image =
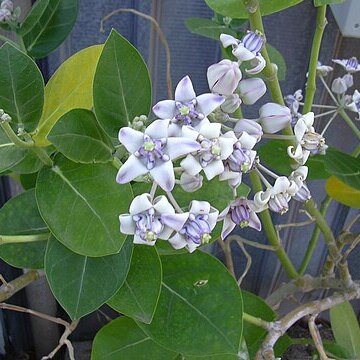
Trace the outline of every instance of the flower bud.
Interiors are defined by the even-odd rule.
[[[353,79],[353,75],[349,73],[346,73],[342,78],[344,81],[347,87],[348,88],[352,87],[354,84]]]
[[[216,64],[210,66],[207,71],[207,77],[210,90],[213,92],[224,95],[230,95],[234,92],[237,87],[240,80],[241,80],[242,76],[238,63],[225,59]]]
[[[260,124],[253,120],[247,119],[240,119],[236,124],[234,128],[234,131],[237,137],[241,136],[242,133],[245,132],[256,139],[256,142],[259,142],[263,134],[262,128]]]
[[[184,191],[189,192],[194,192],[201,188],[202,186],[203,180],[203,176],[202,176],[198,174],[194,176],[187,174],[189,173],[183,172],[180,178],[180,185]]]
[[[1,3],[0,8],[2,9],[6,9],[10,11],[11,13],[14,9],[13,2],[9,0],[3,0]]]
[[[264,132],[269,133],[275,133],[285,128],[291,121],[291,114],[290,109],[284,106],[274,103],[267,103],[260,108],[259,111],[260,116],[259,121],[261,125]]]
[[[239,82],[238,88],[240,95],[240,97],[244,104],[248,105],[252,105],[264,95],[266,91],[266,86],[263,80],[259,78],[249,78]]]
[[[347,86],[345,81],[343,78],[337,77],[339,78],[334,79],[332,84],[331,89],[335,94],[342,94],[346,92],[347,88]]]
[[[11,18],[11,12],[7,9],[0,8],[0,23],[4,23],[10,20]]]
[[[268,203],[269,208],[271,211],[276,212],[282,215],[286,213],[287,212],[289,208],[288,204],[289,198],[286,194],[282,193],[280,193],[270,198],[270,199]]]
[[[240,99],[238,94],[231,94],[233,95],[227,96],[225,101],[220,107],[223,112],[228,113],[230,114],[235,112],[241,104],[241,99]]]
[[[305,202],[311,199],[311,195],[310,191],[305,183],[304,182],[298,191],[293,197],[296,200],[300,202]]]

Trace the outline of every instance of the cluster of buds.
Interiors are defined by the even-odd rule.
[[[9,23],[16,22],[20,15],[20,8],[18,7],[14,8],[13,2],[10,0],[2,0],[0,4],[0,23]]]
[[[0,123],[9,122],[11,122],[12,119],[10,115],[6,113],[5,113],[3,109],[0,109]]]

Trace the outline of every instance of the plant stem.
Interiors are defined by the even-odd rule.
[[[249,323],[259,327],[263,328],[267,330],[270,329],[271,325],[272,324],[258,317],[255,317],[247,313],[243,312],[243,320]]]
[[[18,34],[16,35],[17,39],[17,43],[21,51],[22,51],[26,54],[27,54],[27,50],[23,40],[23,37],[20,35]]]
[[[335,103],[337,106],[338,108],[339,106],[339,104],[337,100],[329,87],[323,77],[323,76],[320,75],[319,77],[323,84],[329,95]]]
[[[47,154],[46,149],[35,146],[30,149],[33,151],[44,164],[51,167],[53,166],[53,162],[49,155]]]
[[[356,136],[360,139],[360,131],[358,128],[347,114],[344,109],[340,109],[339,112],[339,114],[344,120],[351,129]]]
[[[313,254],[318,242],[319,236],[321,231],[318,225],[315,225],[310,242],[309,243],[306,252],[299,269],[298,272],[301,277],[305,272],[308,266]],[[331,199],[328,195],[323,201],[320,210],[320,212],[324,217],[326,213],[329,206],[331,202]]]
[[[21,140],[16,134],[8,122],[0,122],[0,124],[3,130],[10,140],[12,142],[17,146],[20,147],[25,148],[29,148],[34,147],[34,142],[29,142]]]
[[[327,23],[326,17],[326,13],[327,5],[322,6],[318,7],[317,12],[316,24],[316,28],[313,39],[310,61],[309,68],[309,73],[306,88],[306,93],[303,111],[304,114],[310,112],[313,102],[316,90],[316,72],[319,55],[321,43],[325,27]]]
[[[13,46],[17,48],[19,48],[19,45],[15,42],[5,36],[1,34],[0,35],[0,41],[7,42]]]
[[[25,243],[30,242],[43,241],[48,240],[50,234],[48,233],[41,233],[43,234],[27,235],[0,235],[0,245],[14,243]]]
[[[270,244],[276,248],[275,252],[276,252],[277,256],[288,276],[293,279],[299,277],[299,276],[284,249],[277,234],[272,221],[269,210],[265,210],[259,214],[262,222],[263,228],[264,228]],[[261,182],[258,174],[253,171],[250,173],[250,177],[254,191],[257,192],[262,190]]]

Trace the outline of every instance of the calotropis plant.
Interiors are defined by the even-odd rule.
[[[174,90],[174,98],[152,102],[150,77],[145,62],[135,48],[114,29],[104,44],[86,48],[63,63],[46,85],[34,60],[45,56],[61,44],[72,29],[78,8],[77,0],[37,0],[29,14],[20,23],[18,10],[10,0],[1,0],[0,5],[0,27],[16,33],[16,42],[0,35],[6,42],[0,49],[0,173],[19,179],[25,191],[8,201],[0,211],[0,257],[10,265],[31,270],[0,290],[3,299],[44,274],[55,297],[71,318],[71,323],[60,321],[66,330],[50,359],[63,344],[68,347],[70,359],[76,359],[69,337],[80,319],[106,303],[118,312],[120,316],[101,329],[94,340],[91,359],[173,359],[177,358],[272,359],[281,355],[275,345],[282,334],[283,349],[293,342],[286,332],[297,319],[309,315],[309,326],[318,351],[324,360],[327,351],[316,333],[315,315],[332,307],[332,319],[341,318],[343,310],[335,305],[360,297],[360,285],[350,275],[346,259],[359,241],[351,226],[336,240],[325,219],[326,205],[319,210],[311,196],[311,179],[326,178],[328,195],[347,206],[359,207],[359,145],[351,156],[327,145],[325,134],[335,119],[340,116],[359,139],[360,130],[349,114],[360,114],[360,94],[354,87],[359,66],[356,57],[332,61],[346,73],[328,83],[334,67],[318,63],[318,50],[324,26],[321,22],[316,29],[305,94],[301,89],[283,98],[277,77],[281,64],[272,64],[260,13],[268,14],[294,5],[300,0],[291,0],[280,6],[275,2],[254,1],[225,6],[223,1],[205,1],[219,14],[202,33],[209,28],[221,30],[217,39],[225,57],[208,67],[206,73],[209,89],[198,95],[186,70]],[[249,267],[240,278],[234,268],[233,240],[249,259],[244,244],[270,250],[277,256],[290,282],[264,300],[238,288]],[[298,270],[285,251],[279,234],[280,228],[304,225],[316,221],[316,226],[307,249],[303,238],[305,256]],[[311,291],[319,287],[334,288],[339,292],[315,303],[304,303],[279,320],[273,309],[294,291]],[[321,231],[329,251],[322,276],[304,276]],[[297,203],[311,219],[302,223],[274,225],[272,215],[284,215]],[[317,79],[322,83],[333,105],[312,104]],[[269,245],[245,239],[255,231],[264,231]],[[213,256],[215,240],[224,252],[227,269]],[[319,21],[325,21],[326,0],[315,0]],[[337,320],[332,321],[336,343],[331,351],[344,347],[344,337],[337,336]],[[243,116],[251,105],[259,118],[251,119]],[[265,104],[257,105],[267,91],[273,98]],[[28,310],[1,303],[0,308],[18,311]],[[245,25],[238,17],[250,19],[250,27],[244,33]],[[360,356],[352,345],[352,359]],[[328,118],[326,125],[317,124],[320,119]],[[47,320],[60,322],[48,315]]]

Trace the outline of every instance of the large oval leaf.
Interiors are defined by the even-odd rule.
[[[91,111],[83,109],[74,109],[62,116],[52,129],[48,138],[57,149],[64,155],[71,160],[75,162],[87,163],[106,162],[110,161],[112,157],[113,147],[110,140],[99,125],[94,115]]]
[[[44,57],[57,48],[66,38],[71,31],[76,21],[78,10],[78,0],[37,0],[33,8],[25,20],[20,30],[26,48],[29,55],[35,58],[40,58]]]
[[[18,174],[29,174],[34,173],[40,170],[40,169],[44,164],[34,152],[28,149],[24,158],[18,163],[15,166],[11,167],[11,171]]]
[[[112,321],[108,324],[100,329],[94,340],[91,356],[91,360],[119,360],[123,359],[130,360],[147,360],[151,359],[156,360],[171,360],[177,358],[177,354],[162,347],[153,341],[138,327],[132,319],[125,317],[121,317]]]
[[[165,256],[161,258],[163,267],[163,277],[161,295],[152,322],[148,325],[137,323],[152,339],[161,345],[172,350],[187,355],[238,354],[242,329],[242,301],[240,292],[236,282],[223,265],[218,260],[207,254],[197,251],[192,254],[184,254],[173,256]]]
[[[360,190],[352,188],[336,178],[335,176],[331,176],[327,181],[325,187],[328,194],[332,198],[341,203],[354,208],[360,208]]]
[[[82,165],[73,163],[61,156],[56,156],[54,168],[43,168],[39,173],[36,188],[36,195],[41,215],[57,239],[70,249],[75,252],[85,256],[103,256],[117,253],[127,237],[119,232],[119,214],[128,212],[129,205],[132,200],[132,192],[130,184],[120,185],[115,182],[116,171],[111,164]]]
[[[35,62],[28,56],[7,42],[0,49],[0,98],[1,108],[12,117],[12,121],[17,124],[22,124],[27,131],[32,131],[36,126],[42,114],[44,98],[44,82],[41,74]]]
[[[226,16],[233,18],[248,18],[248,13],[244,4],[244,0],[204,0],[210,8],[221,15]],[[268,15],[296,5],[304,0],[259,0],[262,15]]]
[[[343,302],[345,303],[336,306],[330,309],[330,313],[331,327],[337,344],[343,347],[351,353],[351,358],[356,359],[360,358],[360,329],[359,324],[353,309],[349,302]]]
[[[54,295],[73,320],[78,319],[87,314],[95,310],[105,303],[121,286],[125,279],[129,269],[131,259],[133,244],[130,238],[126,241],[121,250],[118,254],[102,257],[93,258],[79,255],[69,250],[53,237],[51,237],[46,250],[45,263],[45,271],[49,284]]]
[[[93,105],[92,92],[92,87],[96,66],[102,49],[102,45],[96,45],[84,49],[72,56],[64,62],[50,79],[45,88],[45,97],[44,110],[37,130],[33,138],[37,144],[42,146],[51,144],[46,138],[51,129],[61,116],[71,110],[76,108],[91,109]]]
[[[106,42],[97,67],[94,82],[94,108],[98,121],[108,135],[112,138],[117,139],[117,135],[120,128],[129,124],[137,115],[148,115],[152,101],[150,77],[145,63],[137,49],[133,46],[124,38],[113,29]]]
[[[50,232],[40,215],[37,206],[35,196],[35,190],[31,189],[9,200],[0,210],[0,235],[30,235]],[[7,244],[0,245],[0,257],[6,262],[13,266],[21,268],[43,268],[44,264],[44,256],[46,245],[46,241],[36,241],[38,242]]]
[[[160,294],[162,275],[161,263],[155,247],[135,245],[130,269],[127,277],[123,285],[118,292],[106,303],[119,312],[142,322],[149,323],[151,322],[158,300]]]

